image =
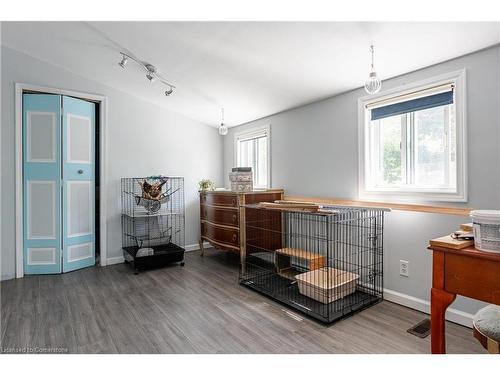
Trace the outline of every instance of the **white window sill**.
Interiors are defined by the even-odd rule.
[[[392,191],[365,191],[359,192],[359,200],[382,200],[396,202],[394,201],[409,203],[413,202],[415,203],[438,202],[446,202],[467,203],[467,198],[464,194],[456,193],[413,191]]]

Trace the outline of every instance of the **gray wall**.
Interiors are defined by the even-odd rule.
[[[1,56],[1,106],[1,209],[1,279],[13,278],[15,274],[15,228],[14,224],[15,212],[14,196],[15,188],[15,132],[14,83],[19,82],[104,95],[108,96],[108,190],[103,193],[107,203],[107,245],[108,258],[121,257],[120,200],[119,178],[123,177],[161,174],[185,176],[186,226],[186,244],[197,244],[197,234],[199,230],[199,209],[197,193],[197,183],[199,179],[209,178],[220,184],[222,175],[222,143],[216,129],[186,118],[162,108],[89,80],[6,47],[2,45]]]
[[[358,180],[357,98],[366,95],[362,88],[318,102],[271,116],[231,129],[224,141],[224,178],[227,186],[227,174],[233,165],[234,133],[254,126],[271,124],[272,187],[284,187],[287,194],[317,197],[357,198]],[[500,208],[500,109],[500,47],[495,47],[459,58],[383,82],[383,88],[387,89],[465,68],[467,73],[467,115],[468,137],[469,202],[463,206],[478,208]],[[387,215],[385,231],[385,287],[392,290],[420,299],[429,300],[429,291],[431,283],[431,254],[426,248],[428,240],[450,232],[463,222],[467,222],[468,218],[433,214],[395,211]],[[480,305],[474,301],[458,298],[453,307],[462,311],[474,313]],[[410,260],[410,278],[399,277],[399,260]]]

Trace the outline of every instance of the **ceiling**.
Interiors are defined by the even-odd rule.
[[[369,45],[373,42],[375,46],[375,67],[383,80],[500,43],[500,23],[478,23],[298,22],[2,22],[2,44],[43,60],[63,67],[82,76],[149,101],[207,124],[217,126],[220,121],[220,107],[225,107],[226,123],[230,126],[244,123],[362,86],[369,70]],[[120,51],[124,51],[155,65],[163,76],[178,87],[170,98],[163,95],[165,88],[157,82],[148,83],[141,68],[129,62],[125,71],[116,64],[120,61]]]

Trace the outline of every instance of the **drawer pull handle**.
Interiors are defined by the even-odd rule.
[[[236,206],[237,201],[236,198],[233,198],[232,201],[232,205],[235,206]]]
[[[236,222],[237,220],[237,216],[234,214],[232,217],[233,222]]]
[[[81,169],[79,169],[78,172],[78,174],[82,174],[85,172]]]
[[[235,242],[237,241],[237,235],[235,234],[233,234],[232,238],[234,243]]]

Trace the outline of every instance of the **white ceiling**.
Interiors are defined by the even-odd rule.
[[[63,67],[75,73],[214,126],[220,122],[220,107],[224,105],[227,125],[234,126],[362,86],[369,70],[369,43],[375,43],[375,67],[383,80],[500,43],[500,23],[448,23],[278,22],[15,22],[2,22],[2,43],[40,59]],[[157,82],[150,84],[139,67],[129,63],[125,71],[118,66],[121,51],[128,52],[157,66],[160,72],[178,88],[169,98],[163,95],[164,87]]]

